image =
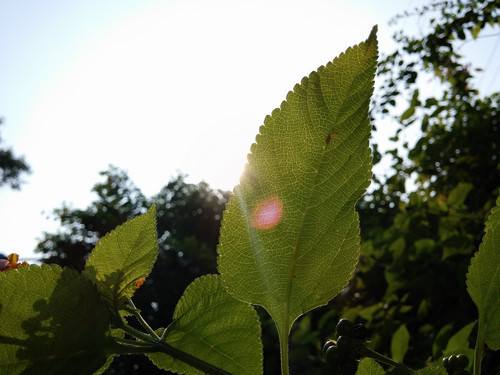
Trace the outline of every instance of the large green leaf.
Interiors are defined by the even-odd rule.
[[[485,235],[479,250],[472,259],[467,278],[467,288],[469,293],[477,307],[479,312],[479,328],[478,337],[486,342],[490,348],[497,350],[500,349],[500,196],[497,200],[496,206],[492,211],[487,221],[485,231]]]
[[[110,330],[108,312],[95,287],[89,280],[75,272],[55,266],[44,266],[23,267],[0,274],[0,374],[5,375],[21,374],[26,375],[90,374],[99,369],[106,361],[106,348],[112,348],[113,343],[109,337]]]
[[[107,304],[115,310],[121,309],[126,298],[132,297],[135,291],[135,280],[148,276],[156,260],[158,246],[157,241],[155,207],[151,206],[147,213],[136,217],[119,226],[102,238],[92,252],[87,262],[83,273],[89,278],[94,281]]]
[[[377,54],[376,28],[365,42],[350,48],[333,61],[304,78],[287,97],[280,107],[267,116],[253,146],[239,184],[235,189],[224,214],[219,247],[219,270],[228,291],[238,299],[263,306],[276,322],[281,336],[288,334],[294,320],[302,314],[318,306],[325,304],[343,289],[353,273],[359,254],[359,225],[354,206],[369,184],[371,165],[369,145],[370,127],[368,110],[373,84]]]
[[[253,307],[237,300],[230,296],[223,286],[219,277],[215,275],[208,275],[195,280],[186,290],[176,307],[172,324],[167,329],[166,342],[173,347],[235,375],[241,374],[254,375],[262,374],[262,344],[260,336],[260,321]],[[151,360],[160,368],[178,373],[189,374],[202,374],[202,372],[182,362],[162,353],[147,354]]]

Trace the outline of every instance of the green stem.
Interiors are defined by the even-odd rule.
[[[176,348],[164,342],[162,342],[158,336],[155,337],[140,331],[130,326],[124,321],[122,319],[121,324],[122,329],[127,333],[140,340],[151,345],[143,345],[137,346],[133,345],[121,344],[120,354],[128,353],[132,354],[162,352],[195,368],[209,375],[231,375],[230,373],[195,357]]]
[[[151,345],[152,344],[140,341],[128,339],[117,337],[113,337],[113,338],[117,343],[122,344],[129,346],[140,347],[150,347]]]
[[[475,346],[474,358],[473,371],[473,375],[480,375],[481,373],[481,364],[483,355],[484,347],[484,337],[481,327],[482,329],[480,322],[478,328],[478,333]]]
[[[289,375],[289,367],[288,369],[289,361],[288,352],[289,338],[289,334],[288,336],[289,330],[288,323],[287,319],[284,319],[283,327],[279,332],[280,347],[281,367],[281,375]]]
[[[156,333],[148,324],[142,316],[139,309],[137,309],[132,300],[129,297],[128,302],[131,306],[133,308],[134,312],[133,314],[143,327],[149,334],[157,339],[161,339],[160,338]]]
[[[401,370],[403,373],[407,374],[411,374],[414,372],[405,366],[404,365],[394,361],[391,359],[369,348],[364,345],[361,345],[361,354],[363,357],[367,357],[372,358],[378,361],[392,366]]]

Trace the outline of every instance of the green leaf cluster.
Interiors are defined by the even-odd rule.
[[[370,132],[368,107],[373,86],[377,53],[375,28],[366,41],[349,49],[332,62],[312,73],[290,92],[285,102],[266,119],[254,144],[241,183],[236,189],[225,214],[219,249],[219,267],[222,277],[212,275],[195,280],[186,290],[175,311],[172,323],[165,329],[152,330],[131,300],[141,280],[150,274],[158,255],[155,207],[109,232],[94,248],[81,273],[57,267],[28,268],[18,271],[7,271],[2,286],[11,292],[0,295],[0,313],[5,314],[3,331],[8,349],[0,353],[0,369],[15,374],[43,365],[45,373],[67,373],[75,365],[82,373],[103,372],[113,354],[147,353],[150,359],[161,368],[183,373],[262,374],[262,350],[259,319],[249,303],[260,304],[271,314],[280,332],[283,373],[288,373],[288,337],[292,324],[300,315],[327,302],[342,290],[352,275],[359,254],[359,222],[354,207],[368,185],[371,173],[371,158],[368,143]],[[138,320],[145,332],[128,325],[133,317]],[[17,286],[26,291],[8,303]],[[49,343],[42,349],[35,349],[34,341],[39,346],[41,339]],[[81,341],[80,336],[89,331],[94,332]],[[70,312],[78,309],[78,320]],[[7,326],[15,336],[7,337]],[[69,298],[75,288],[77,297]]]
[[[150,273],[157,255],[156,224],[155,206],[145,214],[138,216],[112,231],[99,242],[81,274],[59,266],[23,267],[0,274],[0,344],[0,373],[5,374],[56,374],[67,373],[82,374],[101,373],[109,364],[114,354],[150,353],[150,358],[160,367],[187,373],[200,374],[200,369],[208,369],[214,374],[262,374],[262,345],[260,339],[260,324],[253,308],[230,297],[223,287],[218,276],[211,276],[196,280],[187,290],[179,302],[173,321],[166,329],[160,329],[157,334],[143,321],[134,305],[129,302],[137,289],[136,282]],[[138,316],[141,323],[147,327],[144,334],[128,325],[126,315]]]

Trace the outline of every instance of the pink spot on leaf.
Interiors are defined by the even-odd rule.
[[[272,228],[278,224],[281,220],[283,212],[283,206],[280,199],[275,195],[265,199],[258,204],[254,209],[252,213],[251,220],[251,224],[254,228],[263,230]]]

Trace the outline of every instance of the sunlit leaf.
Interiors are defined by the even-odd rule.
[[[243,374],[252,375],[262,374],[263,370],[262,365],[263,360],[260,324],[259,319],[253,307],[235,299],[228,294],[222,284],[219,276],[209,275],[197,279],[186,289],[175,310],[173,323],[167,328],[166,342],[174,347],[235,375]],[[147,354],[151,360],[160,368],[171,371],[184,374],[202,374],[202,372],[182,362],[162,353]]]
[[[484,339],[490,348],[497,350],[500,349],[500,196],[497,200],[496,206],[492,211],[486,223],[485,234],[479,250],[472,259],[467,276],[467,288],[469,293],[477,307],[479,312],[479,329],[478,336]]]
[[[92,252],[85,266],[84,274],[96,283],[100,292],[107,303],[116,310],[122,307],[126,298],[132,297],[136,289],[136,281],[149,275],[157,257],[158,251],[155,210],[154,205],[147,213],[130,220],[115,229],[102,238]]]
[[[280,107],[267,116],[248,157],[248,163],[224,214],[219,247],[219,270],[230,293],[243,301],[263,306],[270,314],[278,326],[281,335],[287,335],[294,320],[302,314],[318,306],[325,304],[343,289],[351,277],[358,259],[360,246],[358,216],[353,207],[368,186],[371,174],[371,157],[369,147],[370,126],[368,110],[373,84],[377,55],[376,28],[366,41],[349,49],[333,61],[313,72],[294,87]]]
[[[374,360],[370,358],[366,358],[360,361],[356,375],[384,375],[385,373],[382,367]]]
[[[109,323],[108,312],[95,287],[89,280],[75,272],[55,266],[50,267],[45,265],[41,267],[32,266],[0,273],[0,374],[5,375],[23,374],[28,375],[90,374],[99,369],[106,361],[106,348],[112,347],[113,343],[109,337]]]

